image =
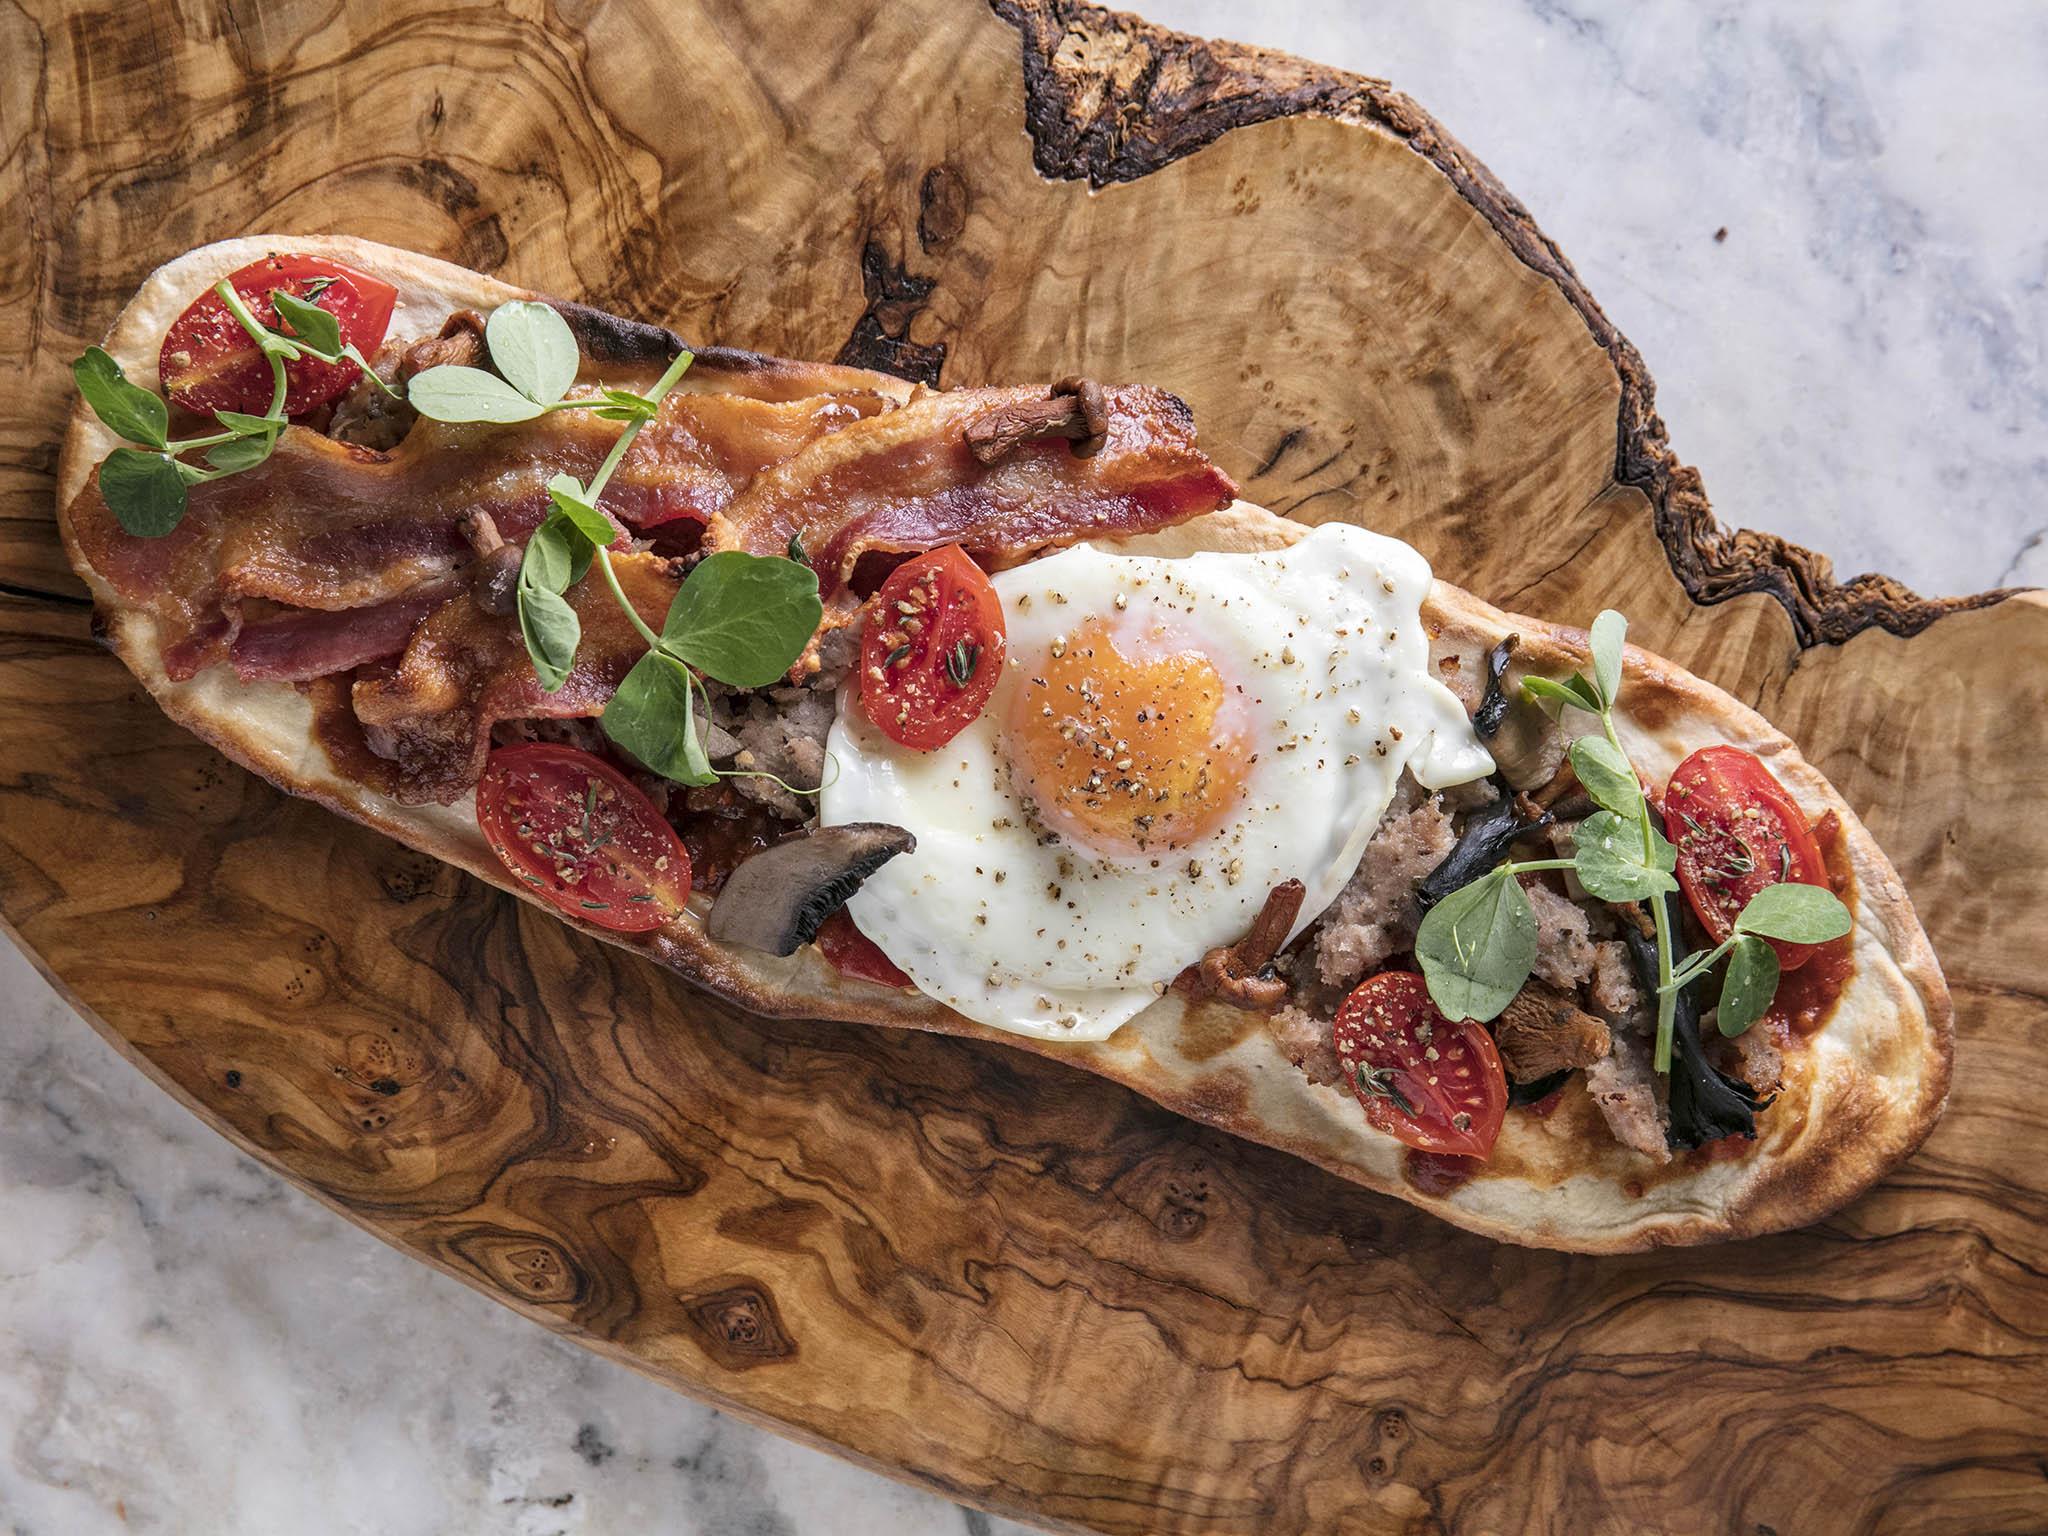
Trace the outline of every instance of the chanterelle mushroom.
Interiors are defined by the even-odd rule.
[[[1495,1041],[1508,1075],[1521,1082],[1539,1079],[1562,1070],[1587,1066],[1605,1056],[1612,1046],[1607,1024],[1580,1009],[1570,995],[1536,980],[1530,982],[1514,997],[1495,1024]]]

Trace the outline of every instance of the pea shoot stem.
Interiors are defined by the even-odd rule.
[[[1669,1074],[1677,1002],[1672,967],[1672,947],[1670,923],[1663,894],[1650,897],[1657,957],[1657,1025],[1653,1065],[1658,1073]],[[1654,865],[1655,834],[1648,797],[1642,794],[1636,802],[1645,863]],[[1630,761],[1612,721],[1612,700],[1604,700],[1599,717],[1607,740],[1624,763]]]
[[[270,364],[273,376],[273,397],[265,417],[282,425],[284,420],[282,410],[288,390],[288,385],[282,350],[272,344],[283,339],[273,335],[254,317],[228,279],[224,277],[215,284],[215,291],[231,314],[257,344]]]
[[[625,427],[586,488],[586,498],[594,508],[606,485],[641,429],[651,417],[636,415]],[[604,546],[595,548],[595,558],[614,597],[650,649],[661,648],[661,637],[642,618],[624,592]],[[647,399],[656,409],[695,359],[688,349],[683,349],[660,377]]]
[[[1733,949],[1740,935],[1732,935],[1710,951],[1692,957],[1675,970],[1668,984],[1660,988],[1661,992],[1676,993],[1708,971]]]

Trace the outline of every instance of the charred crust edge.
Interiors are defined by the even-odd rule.
[[[993,13],[1019,33],[1028,128],[1037,172],[1052,180],[1085,180],[1093,187],[1139,179],[1201,148],[1235,128],[1311,113],[1390,132],[1433,165],[1490,224],[1521,262],[1553,281],[1610,358],[1621,384],[1614,481],[1642,492],[1651,503],[1654,530],[1680,583],[1694,602],[1708,606],[1754,592],[1780,602],[1802,647],[1842,643],[1871,626],[1908,638],[1945,615],[1988,607],[2021,589],[2000,589],[1959,597],[1925,598],[1891,577],[1869,573],[1838,583],[1828,558],[1772,534],[1722,526],[1714,516],[1698,472],[1678,459],[1655,407],[1655,385],[1635,347],[1613,327],[1559,248],[1493,174],[1417,103],[1387,83],[1253,46],[1190,37],[1079,0],[988,0]]]
[[[563,318],[585,356],[599,364],[665,364],[674,359],[686,343],[674,332],[647,322],[627,318],[575,301],[549,300]]]

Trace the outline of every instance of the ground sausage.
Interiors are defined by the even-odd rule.
[[[1665,1138],[1663,1109],[1658,1100],[1648,1041],[1630,1031],[1611,1031],[1611,1052],[1588,1068],[1584,1078],[1593,1101],[1618,1141],[1661,1165],[1671,1159]]]
[[[1336,1086],[1345,1083],[1345,1075],[1335,1049],[1332,1023],[1316,1017],[1300,1007],[1289,1005],[1266,1017],[1267,1028],[1283,1054],[1301,1070],[1312,1084]]]
[[[1590,936],[1590,922],[1587,910],[1539,880],[1525,881],[1525,889],[1539,929],[1534,974],[1557,988],[1571,989],[1592,977],[1596,952]]]
[[[1422,914],[1416,898],[1416,886],[1440,863],[1456,841],[1451,818],[1437,799],[1426,799],[1406,778],[1364,852],[1357,870],[1321,919],[1314,942],[1314,979],[1332,992],[1345,992],[1413,942]]]

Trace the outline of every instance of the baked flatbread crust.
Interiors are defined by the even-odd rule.
[[[1920,1146],[1945,1105],[1954,1048],[1948,988],[1898,875],[1850,807],[1784,734],[1725,692],[1648,652],[1629,648],[1617,724],[1632,761],[1655,783],[1698,747],[1727,742],[1759,754],[1809,817],[1835,811],[1854,874],[1854,973],[1835,1016],[1804,1046],[1786,1051],[1783,1090],[1746,1157],[1656,1165],[1618,1145],[1576,1085],[1550,1117],[1511,1113],[1485,1173],[1445,1194],[1426,1194],[1403,1177],[1403,1147],[1369,1127],[1349,1090],[1314,1085],[1281,1053],[1258,1016],[1169,994],[1101,1044],[1051,1044],[987,1029],[923,997],[842,977],[812,947],[784,959],[714,945],[694,920],[680,932],[627,938],[563,916],[509,877],[478,833],[469,797],[451,806],[405,806],[338,775],[313,736],[311,704],[289,683],[242,684],[223,666],[176,683],[163,673],[154,617],[124,603],[82,556],[66,514],[98,462],[119,443],[80,400],[73,409],[59,465],[59,519],[70,560],[92,589],[109,644],[173,719],[252,772],[535,904],[595,938],[635,950],[753,1013],[816,1017],[980,1038],[1055,1058],[1114,1080],[1187,1117],[1293,1154],[1497,1240],[1575,1251],[1620,1252],[1778,1231],[1814,1221],[1864,1190]],[[449,312],[538,295],[430,257],[345,236],[255,236],[203,246],[157,269],[117,318],[104,345],[137,384],[157,387],[156,356],[167,326],[204,286],[275,249],[326,255],[380,275],[400,291],[391,336],[432,335]],[[1474,659],[1510,631],[1520,634],[1519,664],[1559,674],[1585,663],[1584,633],[1505,613],[1440,580],[1423,610],[1436,655]],[[1308,530],[1244,502],[1120,547],[1160,554],[1280,548]],[[718,351],[686,376],[699,389],[741,372],[797,393],[856,387],[903,397],[902,381],[845,368]]]

